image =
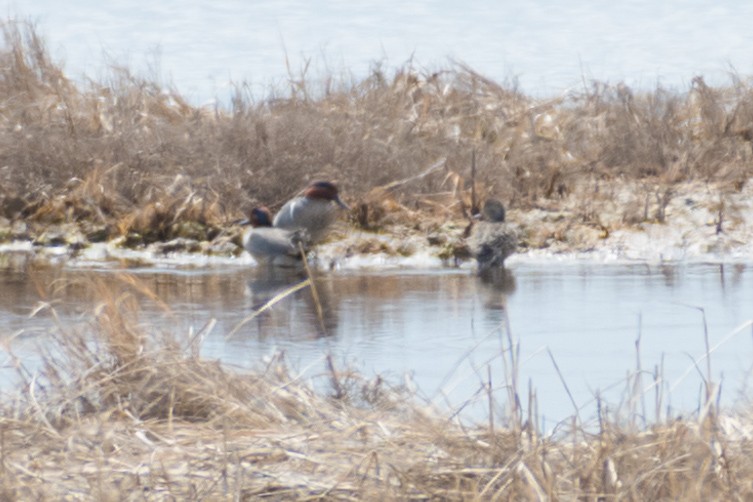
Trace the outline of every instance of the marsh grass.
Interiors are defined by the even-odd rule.
[[[596,500],[744,500],[751,497],[753,469],[749,459],[750,416],[737,416],[737,429],[725,427],[715,405],[714,391],[704,395],[698,413],[647,421],[640,369],[640,336],[636,342],[637,369],[628,380],[629,404],[615,413],[598,399],[596,423],[583,423],[581,414],[560,423],[552,433],[539,430],[535,413],[535,392],[529,383],[528,414],[523,412],[524,391],[518,380],[518,344],[507,327],[499,348],[505,371],[501,377],[489,366],[485,384],[491,389],[496,378],[506,390],[505,412],[493,415],[487,424],[471,425],[425,404],[414,395],[379,378],[367,379],[327,358],[320,373],[304,377],[291,372],[282,355],[273,356],[251,371],[235,370],[201,356],[201,340],[211,332],[212,322],[193,333],[160,332],[138,320],[140,306],[160,299],[135,279],[127,274],[107,283],[95,282],[98,302],[82,323],[60,322],[51,296],[35,314],[51,316],[51,331],[38,345],[39,364],[32,368],[24,358],[15,358],[20,385],[4,389],[0,407],[0,482],[3,497],[10,500],[57,500],[68,497],[84,500],[252,500],[256,499],[397,500],[414,499],[473,500],[500,499],[531,500],[577,499]],[[501,404],[488,392],[490,410]]]
[[[419,70],[410,63],[390,71],[376,65],[365,79],[330,78],[316,85],[305,73],[290,75],[289,88],[271,89],[264,98],[254,97],[244,84],[238,84],[228,105],[196,106],[183,99],[176,89],[113,65],[103,79],[73,83],[51,57],[32,24],[8,20],[1,25],[3,40],[0,54],[0,213],[10,220],[23,219],[32,226],[66,222],[85,226],[88,233],[104,238],[130,234],[146,242],[184,236],[207,240],[253,205],[263,203],[274,209],[313,178],[334,178],[356,209],[353,222],[378,230],[386,213],[399,208],[460,218],[474,202],[471,192],[481,198],[491,193],[517,208],[533,208],[575,193],[583,199],[598,198],[605,183],[626,180],[641,188],[635,199],[653,198],[655,193],[669,193],[674,183],[697,179],[725,192],[739,190],[752,173],[753,89],[747,79],[733,75],[729,87],[709,88],[699,76],[688,90],[634,91],[621,84],[591,83],[549,100],[536,100],[521,93],[513,83],[496,83],[459,62],[432,73]],[[585,206],[577,217],[593,222],[595,209]],[[655,216],[635,211],[625,217],[627,222]],[[416,176],[440,160],[442,167],[425,176]],[[397,180],[411,180],[399,186],[389,185]]]

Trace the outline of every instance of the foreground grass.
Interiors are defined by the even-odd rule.
[[[255,204],[263,203],[275,209],[313,178],[335,179],[353,208],[351,224],[377,230],[398,220],[426,227],[427,217],[464,218],[486,196],[495,195],[517,210],[552,209],[574,200],[568,219],[607,234],[618,226],[664,220],[679,183],[700,183],[720,207],[730,207],[723,197],[739,192],[753,173],[753,88],[748,80],[734,76],[727,88],[709,88],[699,76],[688,91],[662,89],[638,92],[621,85],[593,83],[548,100],[531,99],[510,84],[495,83],[461,64],[429,74],[408,66],[389,72],[378,68],[359,82],[335,78],[317,85],[304,75],[291,75],[288,89],[271,89],[263,99],[253,98],[241,84],[227,106],[199,107],[186,102],[177,91],[114,66],[103,80],[79,84],[68,79],[31,26],[10,21],[0,25],[0,239],[30,239],[44,244],[74,239],[75,246],[124,236],[130,246],[182,237],[200,241],[215,241],[227,226]],[[608,187],[618,182],[628,187],[617,208],[609,205],[617,198]],[[536,241],[561,239],[561,228]],[[62,232],[45,235],[55,225],[64,225]]]
[[[281,358],[274,358],[258,370],[241,374],[199,356],[200,340],[212,326],[189,337],[157,333],[138,322],[139,302],[158,300],[152,293],[126,277],[130,287],[117,293],[111,286],[98,285],[100,302],[84,326],[54,326],[39,352],[41,363],[35,370],[13,355],[21,382],[16,390],[6,388],[0,404],[0,496],[7,500],[235,500],[270,499],[383,500],[430,499],[453,500],[574,500],[746,500],[753,496],[753,465],[749,458],[750,419],[742,416],[734,435],[709,404],[697,415],[639,429],[599,411],[599,423],[585,429],[575,417],[552,435],[543,435],[530,418],[524,421],[516,404],[502,421],[471,427],[422,405],[416,398],[378,379],[366,380],[355,372],[339,371],[330,363],[321,377],[330,383],[322,392],[289,371]],[[512,385],[511,403],[520,398]]]

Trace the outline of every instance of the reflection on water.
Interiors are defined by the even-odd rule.
[[[504,309],[506,302],[507,296],[515,291],[516,286],[514,274],[510,270],[506,269],[493,269],[480,272],[479,277],[479,288],[482,293],[484,300],[484,307],[491,309]]]
[[[406,376],[425,397],[437,404],[484,412],[488,404],[466,404],[483,389],[491,369],[498,402],[505,403],[509,368],[502,359],[509,356],[509,339],[519,341],[521,393],[531,380],[536,390],[542,415],[561,418],[575,413],[564,389],[565,383],[587,417],[594,414],[593,397],[598,390],[615,404],[621,402],[625,376],[636,367],[636,341],[640,335],[640,365],[647,372],[642,384],[649,388],[654,370],[661,372],[662,405],[676,411],[695,408],[701,383],[692,361],[705,353],[704,315],[712,347],[743,322],[753,317],[753,271],[743,264],[670,266],[581,264],[516,264],[514,268],[478,278],[467,271],[352,273],[316,273],[316,299],[308,287],[290,292],[307,277],[291,271],[230,268],[191,270],[132,269],[79,271],[55,267],[38,267],[32,272],[6,263],[0,270],[0,317],[4,339],[14,336],[14,348],[39,338],[53,323],[48,310],[28,318],[38,301],[50,302],[65,322],[86,321],[90,309],[102,298],[96,283],[105,283],[113,291],[151,291],[158,302],[141,293],[133,293],[142,299],[141,323],[150,328],[186,334],[199,330],[212,317],[218,322],[204,340],[202,355],[242,367],[256,366],[264,356],[281,350],[293,368],[315,375],[323,371],[324,357],[331,353],[340,366],[353,365],[368,377],[378,373],[399,384]],[[747,379],[753,348],[750,328],[716,347],[711,359],[714,378],[725,383],[723,398],[731,404]],[[553,356],[565,382],[557,373],[548,352]]]

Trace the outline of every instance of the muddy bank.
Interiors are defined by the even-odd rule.
[[[544,200],[531,210],[511,209],[507,220],[519,226],[521,238],[518,253],[508,260],[512,265],[516,260],[579,259],[602,261],[750,261],[753,257],[753,183],[748,182],[737,191],[723,191],[714,186],[698,182],[687,182],[668,187],[643,183],[605,183],[581,185],[575,193],[556,200]],[[104,233],[93,230],[90,222],[45,225],[0,218],[0,254],[15,255],[17,260],[63,261],[73,265],[163,264],[192,266],[231,265],[254,266],[255,262],[240,246],[241,228],[233,225],[215,228],[209,233],[199,225],[187,226],[181,237],[148,243],[134,235],[103,238]],[[379,219],[372,221],[370,230],[358,224],[352,214],[344,213],[327,241],[312,254],[312,262],[325,269],[352,268],[415,268],[474,267],[466,242],[469,220],[459,214],[446,216],[390,203],[378,208]]]

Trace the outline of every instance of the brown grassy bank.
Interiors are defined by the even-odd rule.
[[[661,218],[678,182],[701,182],[722,193],[739,191],[753,172],[753,87],[748,80],[733,75],[727,88],[709,88],[699,76],[688,90],[633,91],[625,86],[593,82],[565,95],[545,101],[529,98],[512,85],[493,82],[460,63],[429,75],[409,66],[392,70],[377,69],[365,79],[349,82],[335,79],[316,89],[305,77],[291,76],[288,89],[271,89],[264,99],[253,99],[240,84],[228,106],[197,107],[185,101],[175,90],[114,66],[103,80],[74,83],[51,57],[34,28],[22,23],[4,22],[0,52],[0,216],[5,217],[1,238],[38,238],[49,225],[71,224],[90,242],[128,234],[135,243],[186,237],[209,241],[251,205],[261,202],[275,208],[312,178],[334,178],[355,208],[351,222],[376,229],[389,221],[384,212],[405,209],[459,219],[471,204],[472,179],[479,198],[493,193],[518,210],[553,206],[572,196],[582,200],[604,199],[604,185],[627,182],[634,200],[610,219],[628,225]],[[599,206],[580,204],[570,218],[595,227],[612,225],[600,221]],[[414,179],[432,165],[438,169]],[[409,180],[384,190],[396,180]],[[640,210],[651,203],[657,210]]]
[[[41,365],[13,356],[21,385],[4,389],[0,405],[0,495],[5,500],[394,500],[748,500],[753,494],[753,466],[749,458],[750,418],[740,417],[738,433],[731,432],[710,405],[697,414],[643,428],[633,427],[625,415],[616,417],[602,411],[597,422],[585,428],[577,418],[562,424],[555,435],[542,435],[533,419],[512,404],[507,415],[485,426],[463,426],[446,415],[424,407],[416,398],[378,379],[369,379],[331,365],[313,378],[328,381],[327,390],[317,392],[278,358],[252,372],[238,373],[199,356],[200,340],[212,326],[197,334],[157,333],[138,322],[139,304],[156,298],[131,278],[123,277],[126,288],[99,285],[99,303],[82,325],[53,325],[48,338],[40,346]],[[512,385],[508,394],[511,404],[522,397]],[[14,342],[4,348],[13,355]]]

